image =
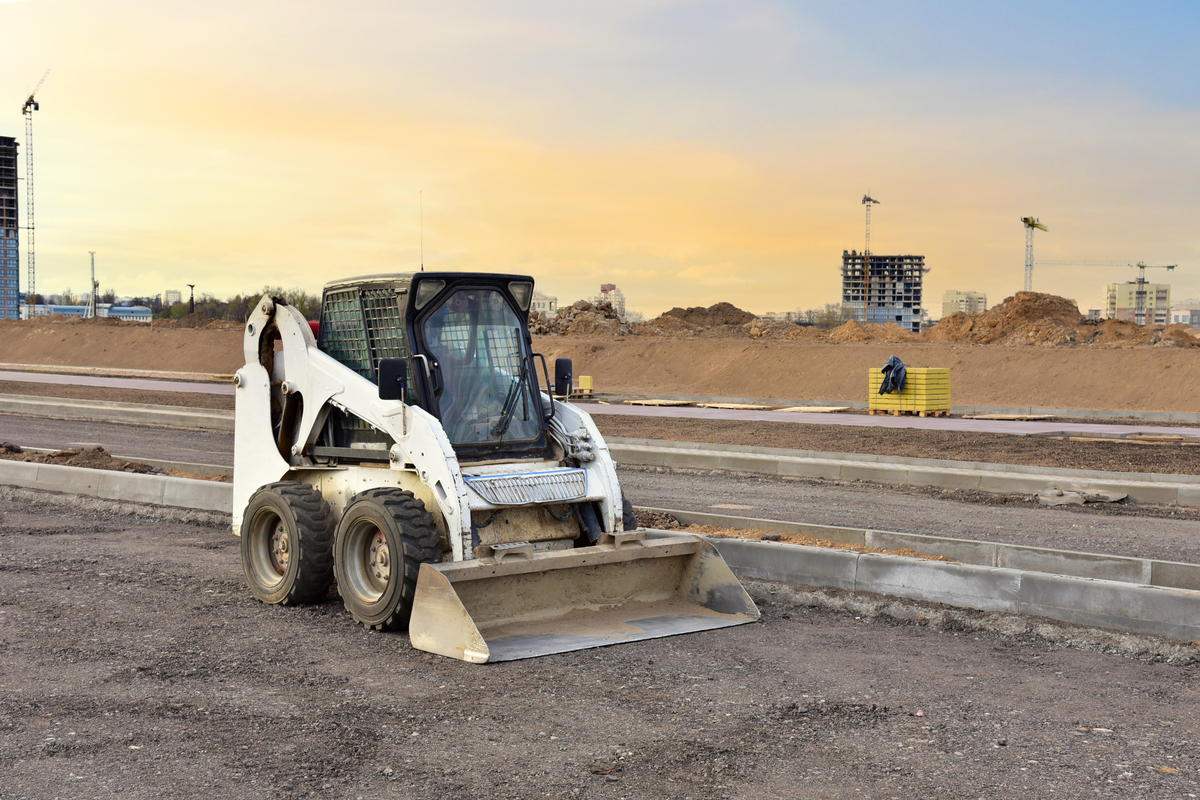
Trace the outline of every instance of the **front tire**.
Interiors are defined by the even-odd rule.
[[[255,598],[265,603],[279,605],[313,603],[325,597],[333,579],[332,547],[335,529],[333,515],[329,505],[313,486],[299,482],[278,482],[261,487],[251,498],[245,513],[240,534],[240,550],[243,569],[250,589]]]
[[[337,529],[334,551],[334,568],[340,593],[348,610],[356,622],[370,629],[391,630],[406,628],[411,612],[421,563],[437,563],[441,561],[440,538],[432,516],[412,493],[401,489],[369,489],[357,495],[348,506]]]

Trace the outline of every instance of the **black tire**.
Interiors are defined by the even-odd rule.
[[[623,527],[625,531],[630,532],[636,531],[639,526],[631,503],[628,499],[623,497],[622,501],[623,521]]]
[[[336,532],[334,567],[339,590],[346,607],[356,622],[370,629],[391,630],[406,628],[411,615],[420,564],[441,562],[440,538],[432,516],[411,492],[391,487],[366,490],[354,497],[343,515]]]
[[[240,535],[240,550],[243,569],[252,594],[263,603],[282,605],[311,603],[324,599],[333,580],[332,549],[335,529],[333,513],[316,488],[302,482],[277,482],[262,487],[251,497],[243,519]]]

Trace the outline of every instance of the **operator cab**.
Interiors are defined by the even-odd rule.
[[[461,461],[548,457],[551,448],[546,431],[553,406],[544,405],[534,361],[546,372],[545,361],[533,353],[527,320],[534,283],[528,276],[469,273],[422,273],[368,276],[334,282],[325,286],[318,335],[318,348],[381,387],[380,395],[421,407],[439,420]],[[368,449],[391,445],[387,437],[346,412],[332,412],[328,440],[334,447]]]

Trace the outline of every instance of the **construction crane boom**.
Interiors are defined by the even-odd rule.
[[[1047,227],[1041,223],[1038,219],[1031,216],[1021,217],[1021,220],[1025,224],[1026,235],[1026,248],[1025,271],[1024,291],[1028,292],[1032,292],[1032,280],[1034,263],[1033,248],[1033,237],[1035,228],[1045,231],[1049,231]]]
[[[34,201],[34,169],[32,112],[39,109],[39,105],[35,99],[37,92],[46,79],[51,70],[47,69],[24,103],[21,111],[25,119],[26,147],[26,170],[27,208],[26,212],[27,226],[27,318],[32,319],[36,306],[35,228]]]

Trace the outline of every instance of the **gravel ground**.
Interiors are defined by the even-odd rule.
[[[764,621],[736,628],[503,664],[476,666],[413,651],[403,635],[367,633],[354,626],[336,599],[300,609],[256,604],[245,587],[227,517],[192,522],[177,512],[0,489],[0,797],[256,798],[501,797],[631,798],[1190,797],[1198,795],[1196,746],[1200,736],[1200,666],[1153,645],[1119,654],[1083,629],[876,600],[821,595],[769,584],[752,584]]]

